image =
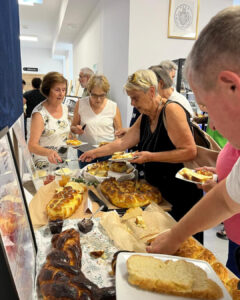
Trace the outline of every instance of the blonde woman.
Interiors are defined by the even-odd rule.
[[[121,129],[122,125],[121,117],[119,109],[116,103],[106,97],[109,90],[110,86],[107,79],[104,75],[93,75],[89,80],[87,86],[89,96],[81,99],[78,101],[75,108],[73,120],[71,126],[71,131],[75,134],[81,135],[80,136],[81,141],[86,142],[90,145],[97,145],[101,142],[112,142],[115,138],[115,131]],[[80,168],[82,168],[88,163],[79,161]],[[99,161],[106,160],[108,157],[102,157],[97,160]],[[78,157],[83,153],[78,149]],[[82,126],[87,125],[84,127]]]
[[[131,99],[131,104],[138,109],[141,114],[133,126],[129,128],[124,136],[105,146],[84,153],[80,158],[82,161],[88,161],[105,155],[109,155],[117,151],[122,151],[138,144],[138,157],[131,162],[135,163],[142,164],[146,180],[151,184],[158,187],[164,198],[170,202],[173,206],[171,213],[174,218],[178,220],[201,198],[202,192],[195,185],[175,178],[175,174],[183,167],[183,162],[193,159],[196,155],[197,151],[195,143],[187,120],[188,116],[182,107],[178,104],[165,102],[158,93],[158,81],[153,71],[149,70],[140,70],[129,76],[125,89],[128,95]],[[166,119],[166,127],[163,123],[163,116],[164,112]],[[198,239],[202,242],[202,234]]]
[[[68,108],[62,103],[66,93],[67,85],[67,81],[59,72],[50,72],[44,76],[41,88],[41,93],[48,98],[33,109],[31,120],[31,124],[30,137],[28,145],[29,149],[32,154],[37,168],[49,167],[49,163],[56,164],[62,161],[63,153],[62,148],[65,152],[64,158],[66,156],[67,148],[63,149],[62,146],[64,146],[70,130],[70,126],[68,120]]]

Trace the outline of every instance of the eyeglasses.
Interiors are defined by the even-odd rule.
[[[100,98],[99,99],[103,100],[105,98],[106,94],[96,95],[98,94],[91,94],[93,93],[90,94],[92,98],[96,99]]]

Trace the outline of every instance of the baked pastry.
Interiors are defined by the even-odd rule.
[[[225,283],[229,280],[228,272],[225,266],[223,266],[220,262],[216,262],[211,265],[213,269],[224,284]]]
[[[126,162],[112,162],[110,165],[110,170],[114,172],[123,173],[127,171],[127,166]]]
[[[76,139],[68,139],[70,140],[66,140],[66,144],[69,145],[74,146],[78,146],[82,144],[82,142]]]
[[[112,158],[113,160],[122,159],[134,159],[136,156],[137,151],[135,152],[128,152],[128,153],[121,151],[122,152],[117,152],[113,153]]]
[[[102,177],[107,177],[108,175],[109,165],[107,161],[101,161],[103,162],[99,162],[89,165],[88,164],[87,171],[88,173],[95,176]]]
[[[213,178],[213,173],[208,171],[202,171],[204,170],[199,171],[191,170],[193,169],[184,168],[183,169],[179,171],[179,174],[183,176],[186,179],[197,182],[202,183],[206,182],[204,181],[212,180]]]
[[[240,289],[239,291],[240,285],[240,280],[237,278],[231,278],[231,279],[226,282],[225,281],[225,286],[230,294],[232,296],[233,300],[239,300],[240,298]]]
[[[71,216],[77,209],[80,205],[83,199],[83,193],[84,193],[86,189],[85,185],[78,183],[73,182],[74,189],[71,185],[71,181],[63,187],[57,189],[53,197],[49,202],[46,207],[47,217],[48,215],[49,220],[53,221],[56,220],[62,220],[67,218]]]
[[[82,254],[80,244],[80,237],[78,232],[74,229],[68,229],[59,234],[53,236],[52,241],[52,251],[47,255],[46,261],[41,270],[38,277],[38,283],[44,300],[71,299],[80,299],[84,300],[91,299],[99,300],[108,299],[115,299],[115,287],[101,288],[101,289],[85,277],[81,270],[81,264]]]
[[[161,293],[201,299],[220,299],[223,295],[221,288],[212,280],[208,278],[206,273],[204,270],[190,262],[187,262],[183,260],[173,261],[169,260],[167,261],[163,261],[154,257],[137,255],[132,255],[127,259],[128,279],[129,284],[137,285],[140,288]]]
[[[12,197],[12,202],[10,198],[6,197],[1,199],[0,204],[0,228],[1,234],[9,237],[14,240],[14,233],[25,224],[23,205],[20,201],[20,198],[16,197]]]
[[[101,191],[106,198],[113,204],[118,207],[124,208],[139,207],[144,206],[148,204],[153,201],[159,204],[162,200],[161,194],[157,188],[150,185],[150,184],[139,181],[127,180],[118,182],[115,178],[110,178],[103,181],[100,186]]]

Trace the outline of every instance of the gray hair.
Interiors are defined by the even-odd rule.
[[[137,90],[144,91],[144,93],[146,93],[152,85],[155,89],[155,94],[158,94],[158,83],[157,78],[154,72],[150,70],[139,70],[137,71],[128,77],[127,83],[125,84],[124,88],[128,93],[128,91]]]
[[[86,67],[85,68],[81,68],[80,71],[81,72],[85,75],[88,75],[90,78],[94,73],[90,68]]]
[[[240,6],[235,6],[224,9],[214,17],[210,21],[201,32],[198,39],[195,43],[186,61],[184,70],[186,78],[191,77],[191,80],[199,83],[202,88],[209,90],[214,87],[219,73],[223,70],[229,70],[240,74],[240,51],[239,53],[240,45]]]
[[[170,76],[169,77],[169,72],[165,68],[160,65],[156,65],[158,66],[151,66],[149,69],[153,71],[155,74],[159,83],[161,80],[163,84],[163,89],[167,89],[171,87],[173,83],[173,82]]]
[[[175,70],[176,72],[177,68],[177,63],[176,65],[173,61],[169,60],[165,60],[165,61],[160,62],[159,66],[160,66],[166,70],[168,71],[166,72],[172,72],[170,71]]]

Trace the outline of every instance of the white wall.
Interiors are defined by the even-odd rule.
[[[130,0],[130,21],[129,44],[129,72],[131,73],[140,68],[148,68],[150,65],[157,64],[162,60],[171,59],[185,58],[188,54],[195,40],[175,39],[167,37],[168,25],[169,0]],[[199,23],[199,32],[217,12],[228,6],[232,6],[232,0],[200,0]]]
[[[128,59],[129,37],[129,0],[114,1],[110,0],[102,0],[103,8],[103,73],[108,78],[111,87],[110,92],[111,99],[117,102],[121,113],[123,125],[126,127],[128,125],[127,120],[127,111],[130,103],[128,99],[127,94],[123,91],[123,87],[126,82],[128,75]]]
[[[169,0],[130,0],[130,16],[129,39],[129,75],[138,69],[147,68],[152,65],[160,63],[160,61],[167,59],[186,58],[194,43],[194,40],[175,39],[167,37],[168,29]],[[200,0],[199,23],[198,30],[199,33],[206,24],[207,24],[211,17],[224,8],[232,5],[232,0]],[[130,120],[131,115],[128,109],[128,115],[127,120]]]
[[[56,71],[62,73],[64,73],[62,60],[54,59],[52,59],[51,54],[51,49],[35,48],[27,48],[23,47],[25,48],[21,48],[21,55],[22,67],[37,67],[39,72],[35,72],[41,74],[45,74],[51,71]],[[23,71],[23,73],[29,73],[24,71]]]
[[[172,39],[167,37],[168,27],[168,22],[169,0],[100,0],[97,6],[90,16],[74,43],[73,52],[74,80],[78,79],[79,69],[86,66],[92,68],[95,64],[100,74],[102,72],[108,77],[111,87],[110,95],[117,102],[121,112],[124,126],[128,125],[131,117],[132,109],[130,102],[122,90],[124,84],[128,75],[141,68],[147,68],[151,65],[158,64],[161,60],[168,59],[186,58],[194,43],[194,40]],[[232,5],[232,0],[200,0],[199,24],[198,28],[200,32],[203,27],[207,24],[211,17],[224,8]]]
[[[89,67],[93,69],[96,65],[98,73],[103,73],[108,79],[111,87],[110,92],[110,98],[117,102],[121,112],[124,126],[127,126],[126,112],[128,108],[128,100],[126,95],[123,91],[123,86],[126,81],[128,73],[128,49],[129,15],[129,0],[114,1],[112,0],[101,0],[98,5],[89,18],[87,23],[78,36],[74,43],[73,52],[74,77],[76,82],[81,67]],[[81,95],[82,91],[80,87],[78,95]]]
[[[87,22],[80,32],[73,44],[73,81],[75,85],[78,79],[79,72],[80,68],[87,67],[93,69],[94,65],[97,65],[98,70],[102,73],[102,41],[101,43],[102,37],[102,25],[101,6],[100,2],[90,16]],[[82,90],[80,87],[78,95],[82,95]]]

